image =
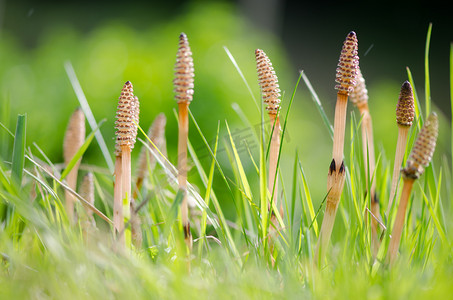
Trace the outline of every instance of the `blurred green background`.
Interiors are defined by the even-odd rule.
[[[28,114],[27,145],[32,147],[35,142],[55,164],[62,161],[62,140],[69,116],[79,104],[64,68],[65,61],[71,62],[97,121],[107,119],[101,129],[113,157],[115,112],[119,93],[125,81],[130,80],[141,103],[140,125],[146,131],[155,116],[164,111],[167,117],[167,140],[170,161],[176,163],[177,126],[174,114],[176,104],[173,98],[172,78],[179,33],[186,32],[193,52],[196,76],[194,100],[190,107],[208,141],[214,141],[218,121],[221,125],[221,137],[226,136],[225,119],[229,124],[238,143],[243,137],[252,147],[253,155],[257,158],[258,148],[252,137],[240,136],[254,132],[252,128],[260,123],[260,114],[246,86],[224,50],[229,49],[243,72],[255,98],[260,99],[255,68],[254,49],[261,48],[268,54],[275,68],[284,95],[282,104],[284,116],[300,70],[304,70],[318,94],[329,117],[333,120],[335,97],[335,70],[343,40],[349,31],[356,30],[359,40],[359,52],[361,68],[367,82],[378,150],[383,150],[381,159],[392,161],[397,135],[394,112],[401,84],[407,79],[406,66],[412,69],[420,102],[424,103],[424,55],[426,34],[429,22],[433,22],[433,28],[430,66],[433,109],[442,115],[438,158],[449,151],[449,127],[446,122],[450,117],[448,65],[453,25],[445,10],[432,2],[428,8],[424,2],[398,3],[380,2],[378,7],[349,3],[343,5],[333,2],[306,3],[294,1],[258,0],[234,1],[179,1],[105,2],[0,1],[0,121],[13,131],[17,113]],[[315,199],[322,199],[325,189],[325,175],[331,158],[331,139],[305,85],[301,81],[290,113],[283,152],[282,170],[291,170],[297,150]],[[84,158],[84,162],[107,167],[94,141]],[[210,163],[197,132],[191,123],[190,137],[205,166]],[[1,154],[4,160],[10,160],[11,140],[4,130],[0,130]],[[241,154],[248,171],[253,175],[253,164],[244,150]],[[245,125],[233,106],[235,102],[251,122]],[[220,161],[227,161],[224,152]]]

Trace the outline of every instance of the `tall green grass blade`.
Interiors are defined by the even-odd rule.
[[[310,93],[321,116],[324,123],[327,128],[332,139],[333,139],[333,131],[334,133],[333,127],[328,118],[325,112],[321,102],[317,94],[311,84],[308,78],[302,70],[300,74],[306,85],[309,90]]]
[[[20,189],[22,181],[25,159],[25,153],[26,131],[26,114],[24,115],[18,115],[17,119],[15,135],[12,158],[11,176],[12,180],[17,186]]]
[[[215,155],[214,154],[200,128],[192,113],[189,108],[189,114],[193,122],[196,127],[198,132],[210,154],[213,160],[217,166],[218,171],[219,171],[228,191],[232,198],[232,200],[239,215],[240,215],[240,211],[235,199],[236,199],[233,190],[232,190],[225,174]],[[216,205],[216,209],[220,213],[218,214],[223,215],[219,202],[218,202],[214,192],[213,191],[212,196],[213,204]],[[245,209],[247,220],[247,224],[252,224],[251,219],[249,205]],[[242,228],[243,234],[247,238],[246,231],[245,233],[245,228]],[[252,226],[249,226],[249,230],[252,230],[254,236],[254,231]],[[226,147],[227,153],[229,152],[228,146]],[[251,202],[251,199],[246,200]],[[242,219],[241,222],[242,224]]]
[[[423,117],[421,113],[420,104],[416,88],[412,74],[409,67],[406,67],[407,75],[408,75],[408,79],[412,87],[413,91],[414,100],[415,112],[415,119],[417,124],[417,128],[420,130],[421,129],[421,125],[423,122]]]
[[[422,194],[424,203],[426,206],[427,207],[432,219],[433,220],[437,231],[444,245],[449,245],[448,242],[448,240],[441,225],[438,217],[436,213],[434,212],[433,207],[428,199],[428,198],[424,191],[421,189]],[[423,244],[421,241],[420,244]]]
[[[69,173],[80,159],[81,159],[85,152],[88,148],[92,141],[95,136],[96,133],[105,121],[105,119],[104,119],[97,125],[96,129],[91,132],[87,137],[82,145],[67,165],[65,169],[62,173],[60,179],[60,180],[64,180],[64,179]]]
[[[264,250],[267,245],[266,239],[267,240],[268,225],[270,220],[269,207],[268,199],[270,195],[268,195],[267,178],[267,171],[266,162],[265,147],[266,143],[265,142],[264,121],[263,114],[264,109],[263,107],[263,103],[261,100],[261,116],[260,137],[260,141],[259,145],[260,151],[259,157],[260,161],[259,184],[260,206],[260,214],[261,236]],[[275,210],[275,215],[279,215],[278,210]]]
[[[97,123],[89,105],[81,86],[79,82],[73,67],[70,61],[65,61],[64,65],[66,72],[75,93],[86,118],[92,130],[95,131],[98,123]],[[114,172],[114,165],[111,154],[108,149],[104,139],[100,131],[96,131],[95,136],[101,151],[103,155],[108,167],[111,174],[115,173]]]
[[[319,233],[318,224],[315,214],[312,199],[309,188],[306,178],[305,174],[300,161],[298,162],[299,168],[299,172],[301,177],[303,190],[304,190],[305,198],[305,202],[307,205],[310,218],[309,220],[313,220],[311,226],[313,226],[316,237]]]
[[[241,184],[247,198],[252,199],[254,199],[253,198],[250,186],[246,176],[245,170],[244,169],[240,158],[234,141],[227,121],[225,121],[226,126],[232,149],[236,164],[238,168]]]
[[[450,61],[449,65],[450,93],[450,100],[451,112],[451,116],[453,116],[453,43],[451,43],[450,46]],[[451,124],[451,152],[452,158],[451,156],[452,162],[451,170],[453,171],[453,119],[452,117]]]
[[[9,130],[7,125],[11,124],[10,123],[10,111],[11,113],[10,105],[10,101],[8,97],[7,99],[3,100],[3,103],[1,104],[0,111],[0,127],[4,129],[5,132],[1,131],[0,132],[0,157],[2,156],[7,157],[7,156],[9,152],[9,144],[10,146],[9,139],[7,134],[8,134],[14,138],[14,134]]]
[[[209,207],[211,195],[213,181],[215,165],[215,158],[213,158],[212,161],[209,172],[209,175],[207,179],[206,186],[206,191],[205,195],[204,200],[207,206]],[[200,236],[202,237],[206,236],[207,219],[207,215],[206,211],[202,211],[202,218],[200,226],[201,226],[200,232]],[[218,154],[217,153],[218,142],[219,134],[220,124],[218,124],[217,132],[214,147],[214,155]],[[204,240],[206,239],[202,239],[200,242],[199,247],[199,252],[201,256]]]
[[[430,86],[429,65],[429,53],[431,36],[432,28],[432,23],[430,23],[428,28],[427,37],[426,35],[425,56],[424,62],[425,72],[425,111],[426,119],[429,115],[431,110],[431,105]]]
[[[247,81],[241,70],[234,57],[225,45],[224,47],[223,47],[226,53],[233,64],[244,83],[247,89],[255,104],[258,111],[260,110],[258,103]]]

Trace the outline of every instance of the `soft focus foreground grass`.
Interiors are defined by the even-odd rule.
[[[70,299],[93,298],[165,298],[274,299],[279,298],[392,299],[445,298],[449,296],[453,275],[452,238],[451,171],[449,167],[448,124],[440,113],[440,133],[432,170],[427,172],[415,189],[407,229],[404,234],[399,261],[391,271],[385,265],[371,263],[366,222],[356,211],[355,204],[363,211],[364,176],[358,136],[358,114],[350,107],[354,122],[348,117],[346,138],[345,161],[353,177],[354,188],[347,184],[340,207],[326,266],[320,270],[313,268],[310,259],[317,237],[305,210],[308,200],[304,188],[308,187],[316,213],[325,195],[325,176],[329,167],[331,139],[304,84],[300,83],[291,109],[283,143],[281,166],[283,193],[290,206],[295,207],[294,220],[282,233],[288,244],[279,238],[277,268],[271,268],[266,242],[248,231],[259,232],[259,217],[254,207],[260,205],[259,181],[262,177],[253,164],[259,164],[259,140],[252,137],[248,141],[257,143],[250,153],[238,151],[247,175],[244,182],[238,175],[239,162],[232,158],[230,140],[237,131],[245,130],[248,135],[259,127],[261,115],[223,48],[228,47],[252,88],[255,98],[259,99],[253,55],[255,48],[263,48],[272,59],[283,91],[283,110],[285,114],[301,66],[290,66],[276,40],[250,27],[227,6],[196,5],[186,13],[159,26],[135,30],[125,24],[110,22],[84,35],[66,27],[56,28],[44,35],[35,49],[24,49],[6,34],[2,36],[1,51],[2,121],[13,133],[16,113],[27,112],[27,144],[40,159],[45,159],[31,143],[35,142],[55,165],[62,161],[61,144],[68,117],[78,104],[63,67],[65,60],[71,61],[97,120],[106,119],[101,130],[109,148],[113,150],[113,123],[119,91],[124,81],[131,80],[141,103],[140,124],[145,130],[158,113],[163,112],[167,115],[167,138],[171,161],[175,164],[176,127],[172,83],[177,37],[182,30],[188,35],[195,61],[195,96],[190,108],[204,136],[212,148],[219,119],[220,123],[218,163],[214,175],[214,190],[228,221],[239,256],[235,256],[225,242],[220,246],[210,239],[198,253],[199,239],[195,244],[189,276],[180,231],[173,224],[172,205],[177,193],[160,167],[153,175],[141,200],[151,198],[141,213],[146,240],[144,247],[123,255],[112,252],[110,228],[97,217],[98,231],[89,245],[83,243],[78,227],[71,228],[60,208],[63,194],[56,181],[45,178],[39,190],[27,174],[21,191],[15,191],[12,183],[8,183],[13,138],[2,129],[2,152],[0,189],[2,225],[0,236],[1,265],[0,298]],[[388,171],[392,163],[397,132],[393,113],[402,82],[367,82],[370,95],[370,110],[373,118],[377,150],[380,160],[376,174],[384,210],[388,188]],[[207,173],[212,159],[192,121],[189,138],[202,165],[191,168],[189,180],[203,197],[206,191],[197,174],[203,170]],[[111,217],[112,176],[103,170],[96,172],[96,206]],[[315,86],[329,118],[333,117],[334,95],[334,65],[331,74],[326,74],[326,86]],[[89,166],[106,167],[94,142],[82,161]],[[227,241],[226,235],[209,225],[207,234]],[[230,106],[237,103],[247,119],[246,124]],[[27,160],[26,167],[40,178],[46,177]],[[245,199],[245,184],[251,185],[252,199]],[[246,218],[246,211],[256,212],[249,228]],[[439,223],[446,236],[446,241],[439,234],[433,220]],[[440,203],[431,215],[428,208],[439,198]],[[232,136],[226,133],[224,119],[228,122]],[[422,83],[416,83],[418,94],[422,96]],[[29,201],[34,190],[38,195],[34,202]],[[300,167],[306,179],[306,186],[301,180]],[[442,178],[439,191],[436,186],[440,173]],[[338,37],[339,49],[344,37]],[[212,204],[210,210],[219,214]]]

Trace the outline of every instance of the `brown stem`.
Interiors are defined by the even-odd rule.
[[[404,183],[399,205],[395,221],[393,228],[389,246],[388,251],[388,263],[393,264],[396,258],[401,238],[404,224],[405,220],[405,216],[408,202],[410,196],[414,181],[414,179],[406,178],[408,179],[404,179]]]
[[[178,143],[178,182],[179,188],[183,193],[183,198],[181,206],[181,216],[183,228],[184,229],[185,241],[191,252],[193,243],[190,227],[187,192],[187,153],[188,131],[189,127],[188,122],[188,107],[190,102],[185,101],[178,103],[179,113],[179,120]]]
[[[346,117],[348,94],[339,92],[337,95],[337,101],[335,109],[334,129],[333,150],[333,158],[329,168],[327,184],[328,191],[326,209],[322,225],[315,255],[315,262],[317,263],[324,258],[325,250],[329,243],[335,219],[336,213],[344,185],[345,177],[345,170],[343,158]]]
[[[398,125],[398,137],[395,156],[391,188],[389,201],[388,206],[386,211],[386,215],[388,216],[392,207],[394,199],[396,195],[397,188],[400,172],[401,167],[404,155],[407,142],[407,138],[409,130],[409,126]]]
[[[326,208],[325,213],[320,232],[317,247],[315,253],[315,263],[317,264],[323,259],[325,255],[325,251],[329,243],[331,235],[335,220],[335,218],[344,184],[345,180],[345,171],[343,163],[338,170],[334,168],[335,164],[333,159],[329,169],[328,184],[328,193],[326,201]]]

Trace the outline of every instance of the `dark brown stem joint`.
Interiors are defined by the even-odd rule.
[[[187,239],[191,238],[191,236],[190,223],[186,223],[188,224],[184,224],[183,227],[184,231],[184,235],[185,239]]]

